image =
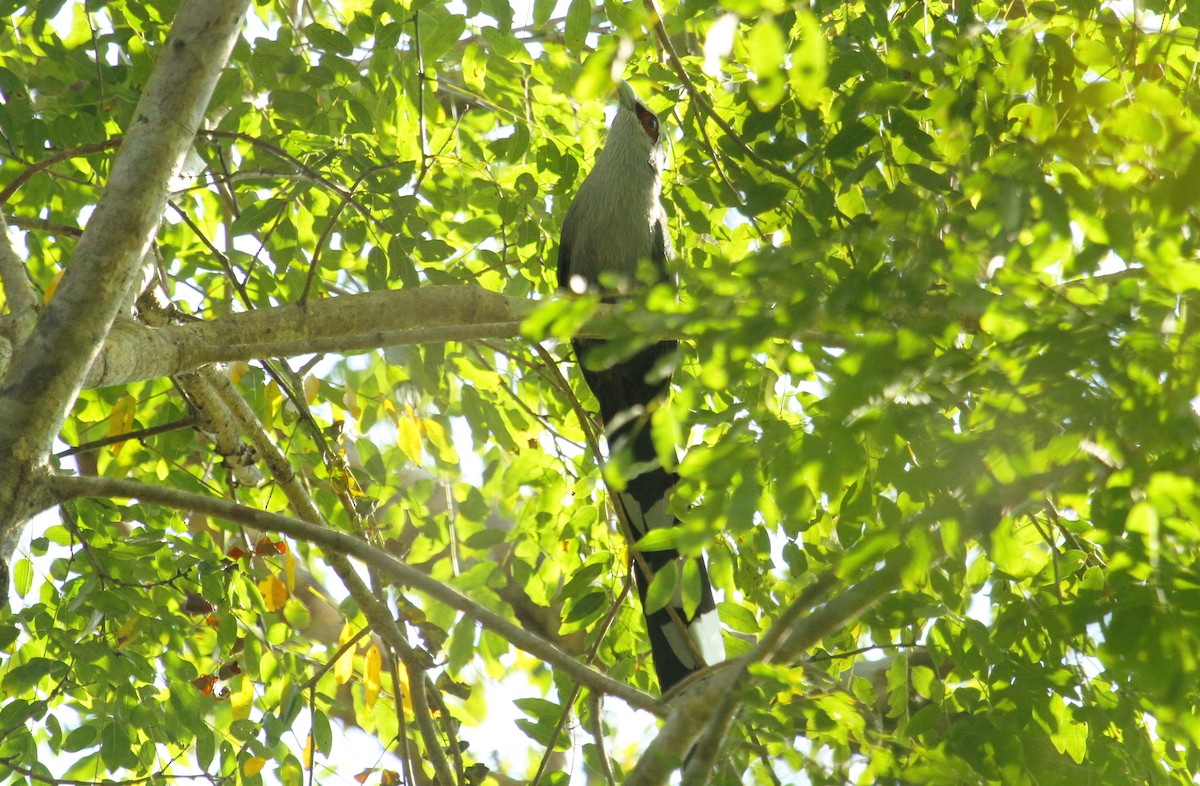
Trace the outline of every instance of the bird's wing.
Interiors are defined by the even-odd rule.
[[[665,215],[661,211],[652,224],[652,236],[651,259],[657,271],[661,282],[668,282],[678,287],[678,276],[669,264],[673,260],[675,252],[667,225]]]
[[[560,289],[570,289],[570,248],[565,231],[560,239],[557,258],[557,282]]]

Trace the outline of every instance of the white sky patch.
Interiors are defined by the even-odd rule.
[[[703,46],[704,62],[703,70],[706,75],[713,77],[719,77],[722,69],[724,60],[731,54],[735,37],[740,20],[735,14],[727,13],[719,18],[709,30]]]

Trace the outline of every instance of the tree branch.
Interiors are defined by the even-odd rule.
[[[0,563],[10,554],[28,513],[38,505],[27,497],[37,491],[30,485],[48,458],[51,447],[123,303],[129,302],[145,257],[165,210],[169,179],[178,172],[192,144],[219,75],[233,47],[249,0],[185,0],[181,5],[132,118],[105,189],[51,302],[46,306],[0,384]]]
[[[664,786],[683,757],[691,752],[683,774],[683,783],[700,785],[707,784],[725,735],[740,705],[740,689],[753,678],[748,668],[755,663],[796,662],[816,643],[858,617],[899,586],[912,561],[913,550],[904,544],[890,552],[881,565],[856,584],[836,593],[832,593],[843,581],[834,565],[788,606],[751,652],[699,674],[676,687],[666,699],[672,708],[670,717],[626,782],[628,786]],[[982,501],[960,534],[968,538],[977,538],[992,530],[1003,514],[1010,514],[1021,506],[1019,490],[1007,489],[992,499]],[[941,562],[948,554],[939,539],[933,538],[924,557],[929,568]],[[909,531],[923,523],[923,519],[910,521]]]
[[[215,370],[202,369],[177,375],[175,381],[186,395],[192,407],[195,427],[212,439],[217,453],[224,461],[234,482],[239,486],[256,487],[263,483],[262,471],[256,466],[256,453],[242,441],[242,435],[233,420],[232,414],[214,386],[212,378],[220,375]]]
[[[201,389],[210,405],[222,411],[252,443],[257,454],[261,455],[292,507],[305,522],[326,531],[327,527],[311,497],[301,483],[292,466],[260,421],[226,375],[206,366],[191,376],[195,386]],[[373,630],[390,646],[393,656],[400,659],[412,682],[423,684],[424,667],[408,642],[403,630],[389,610],[363,582],[343,552],[327,553],[327,561],[357,602]],[[450,786],[453,782],[424,693],[411,697],[418,728],[441,786]]]
[[[522,322],[539,307],[540,302],[503,295],[472,286],[440,286],[364,293],[238,313],[215,319],[156,329],[130,323],[117,324],[86,382],[89,387],[102,387],[169,376],[212,363],[328,352],[354,353],[394,345],[478,338],[519,338]]]
[[[664,23],[655,0],[643,0],[645,6],[650,15],[655,34],[666,53],[672,67],[684,86],[691,99],[699,108],[701,114],[711,118],[730,140],[740,147],[747,157],[765,170],[799,189],[802,185],[797,175],[793,172],[764,158],[751,148],[736,130],[722,117],[717,113],[707,99],[697,88],[684,67],[665,29]],[[805,162],[801,160],[796,167],[803,166]]]
[[[418,730],[425,744],[426,754],[434,768],[436,783],[440,786],[452,786],[455,782],[437,732],[426,691],[425,679],[426,673],[417,654],[409,644],[400,626],[387,608],[371,591],[359,576],[343,553],[327,554],[328,563],[334,568],[368,620],[372,629],[387,642],[408,672],[410,691],[410,700]]]
[[[433,286],[345,295],[299,304],[291,304],[237,313],[213,319],[155,328],[123,320],[115,324],[84,385],[89,388],[112,386],[176,375],[208,364],[322,353],[352,354],[384,347],[450,341],[523,338],[523,322],[547,302],[500,294],[471,285]],[[597,304],[594,313],[574,335],[583,338],[612,337],[621,305]],[[807,332],[786,338],[829,346],[845,346],[846,339],[814,332]],[[661,338],[688,338],[674,333]]]
[[[0,191],[0,205],[5,204],[27,181],[40,172],[62,161],[106,151],[118,148],[122,142],[121,136],[100,142],[60,151],[38,161],[27,168],[20,173]]]
[[[549,643],[525,631],[500,615],[375,547],[350,535],[294,518],[251,508],[218,498],[125,480],[100,477],[51,476],[45,482],[58,503],[80,498],[131,498],[177,510],[187,510],[262,530],[280,532],[296,539],[313,543],[333,554],[343,554],[360,560],[391,581],[409,586],[458,611],[499,635],[517,647],[543,660],[593,690],[618,697],[631,706],[662,717],[667,709],[651,696],[593,671]]]
[[[20,315],[36,311],[39,299],[27,275],[24,263],[16,253],[7,234],[7,225],[2,212],[0,212],[0,282],[3,286],[5,300],[11,314]]]

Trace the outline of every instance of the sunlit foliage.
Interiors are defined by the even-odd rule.
[[[740,654],[821,574],[851,588],[901,545],[911,557],[897,590],[798,661],[758,667],[713,782],[988,784],[1189,783],[1200,768],[1200,488],[1200,334],[1193,328],[1200,159],[1197,8],[1180,3],[836,2],[533,3],[256,2],[173,195],[154,249],[168,314],[199,318],[362,291],[458,284],[541,300],[553,296],[556,241],[564,211],[601,145],[613,77],[624,76],[665,121],[672,140],[665,188],[681,290],[644,292],[615,329],[620,351],[663,333],[685,336],[672,398],[654,419],[662,455],[680,453],[679,546],[708,553],[731,654]],[[0,622],[0,783],[202,774],[215,783],[347,782],[361,769],[367,783],[427,782],[407,682],[315,547],[122,501],[77,503],[35,526],[14,563],[14,614]],[[550,305],[518,340],[432,343],[361,354],[266,360],[228,369],[332,526],[366,538],[620,680],[656,692],[624,548],[581,414],[592,406],[563,341],[580,311]],[[48,299],[95,204],[178,2],[7,3],[0,32],[0,202],[32,282]],[[434,712],[462,783],[481,782],[485,767],[528,781],[549,745],[581,753],[540,782],[602,783],[601,752],[613,758],[618,783],[642,751],[610,736],[626,710],[610,699],[598,720],[591,695],[498,636],[414,591],[380,586],[438,677]],[[275,484],[237,486],[170,378],[83,393],[63,429],[61,468],[227,496],[252,507],[289,512]],[[498,703],[514,701],[526,717],[519,751],[495,740],[458,745]],[[338,726],[364,729],[399,757],[346,762]]]

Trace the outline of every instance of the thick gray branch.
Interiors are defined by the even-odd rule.
[[[346,354],[396,345],[485,338],[515,338],[521,336],[521,323],[542,304],[536,301],[503,295],[471,285],[427,287],[349,295],[234,314],[212,320],[158,328],[123,322],[115,326],[103,352],[87,380],[87,387],[103,387],[168,376],[212,363],[328,352]],[[595,321],[609,314],[613,307],[599,306]],[[594,335],[598,333],[586,330],[579,335]]]
[[[15,348],[21,345],[32,328],[37,316],[38,297],[27,275],[25,266],[10,242],[4,217],[0,211],[0,283],[3,287],[5,300],[9,312],[7,316],[0,318],[0,378],[11,363]]]
[[[44,458],[108,333],[121,303],[125,302],[139,274],[141,262],[157,230],[166,203],[167,185],[188,152],[219,74],[233,45],[249,0],[186,0],[181,7],[136,110],[103,194],[52,301],[45,308],[25,346],[19,350],[0,390],[0,451],[22,438],[35,459]]]
[[[18,348],[0,386],[0,561],[9,554],[27,506],[20,498],[34,469],[46,461],[55,438],[107,336],[122,303],[128,302],[145,254],[157,230],[165,208],[168,182],[177,172],[192,143],[217,80],[236,39],[249,0],[184,0],[137,106],[104,191],[51,302],[46,306],[22,347]]]
[[[194,412],[196,428],[210,437],[218,454],[222,457],[234,480],[239,486],[256,487],[263,482],[262,471],[257,467],[255,451],[245,443],[231,413],[214,385],[228,379],[212,368],[203,368],[198,370],[177,375],[174,380],[187,394]]]
[[[537,302],[503,295],[471,286],[442,286],[358,294],[238,313],[216,319],[156,329],[130,323],[116,326],[104,351],[87,381],[88,387],[103,387],[172,375],[211,363],[327,352],[352,353],[392,345],[474,338],[519,337],[521,322],[538,306]]]
[[[38,297],[27,275],[24,263],[16,253],[7,235],[7,226],[3,214],[0,212],[0,282],[3,286],[6,303],[11,314],[20,315],[36,310],[38,303]]]

